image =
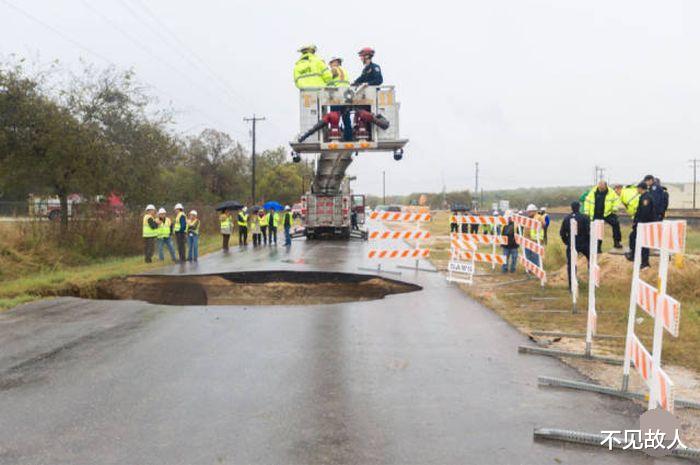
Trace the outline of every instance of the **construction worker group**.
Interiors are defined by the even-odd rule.
[[[201,223],[197,210],[192,210],[186,215],[183,205],[179,203],[174,206],[174,217],[169,217],[165,208],[158,209],[152,204],[147,205],[142,221],[142,235],[144,242],[144,258],[147,263],[151,263],[156,252],[160,261],[164,261],[164,253],[166,248],[172,261],[176,263],[198,262],[199,241],[201,233]],[[250,216],[246,207],[236,210],[225,209],[219,213],[219,231],[222,237],[222,251],[229,252],[230,237],[237,226],[239,247],[247,247],[249,230],[252,236],[253,248],[264,245],[277,246],[277,228],[282,227],[284,235],[284,246],[291,247],[292,231],[294,221],[291,209],[287,204],[281,215],[275,208],[269,211],[259,208]]]

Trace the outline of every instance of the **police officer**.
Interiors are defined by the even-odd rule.
[[[580,213],[580,202],[576,201],[571,203],[571,213],[564,218],[561,225],[559,235],[566,248],[567,267],[569,290],[571,290],[571,284],[572,280],[571,271],[571,256],[570,239],[571,233],[570,224],[570,220],[573,219],[577,222],[577,230],[574,245],[577,254],[583,254],[589,261],[590,222],[588,217]]]
[[[655,221],[662,221],[665,215],[668,204],[668,195],[663,186],[661,185],[660,180],[652,175],[646,175],[643,180],[652,198],[656,217]]]
[[[634,261],[635,247],[636,247],[637,227],[638,223],[647,223],[657,221],[658,215],[656,212],[653,193],[647,189],[648,185],[646,182],[640,182],[637,187],[640,195],[637,209],[634,217],[632,230],[629,237],[630,248],[630,252],[624,254],[629,261]],[[641,268],[646,268],[650,266],[649,261],[649,248],[642,248],[641,253]]]
[[[374,48],[366,47],[357,52],[364,66],[363,70],[360,76],[353,82],[352,86],[357,86],[361,84],[366,83],[371,86],[380,86],[383,82],[383,78],[380,66],[372,61],[375,53]]]

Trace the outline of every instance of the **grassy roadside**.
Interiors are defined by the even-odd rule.
[[[58,265],[52,268],[33,273],[29,273],[4,281],[0,287],[0,311],[6,310],[23,303],[50,296],[61,295],[76,289],[90,288],[102,280],[139,273],[170,264],[169,257],[163,263],[157,260],[150,264],[144,262],[142,255],[126,257],[101,259],[87,265],[70,266]],[[219,249],[221,245],[219,235],[203,235],[200,244],[200,256]],[[232,243],[237,244],[237,237],[232,237]]]
[[[582,333],[586,329],[587,284],[586,262],[583,257],[579,262],[580,293],[578,302],[579,314],[571,314],[571,298],[567,286],[565,262],[565,249],[558,236],[560,222],[553,222],[549,231],[549,243],[546,249],[545,267],[548,274],[548,283],[543,289],[536,280],[515,282],[526,277],[520,266],[515,274],[503,275],[497,268],[494,272],[489,265],[477,265],[481,276],[477,276],[473,286],[460,285],[464,291],[496,312],[511,324],[526,333],[536,330]],[[688,235],[686,254],[682,262],[671,261],[668,293],[681,302],[680,336],[676,339],[665,334],[663,357],[664,362],[700,371],[700,231],[691,228]],[[598,257],[601,268],[601,285],[596,291],[599,334],[624,335],[626,331],[631,277],[631,264],[620,255],[605,253]],[[449,259],[449,234],[448,213],[438,212],[429,227],[434,238],[431,248],[431,261],[444,270]],[[595,340],[594,352],[621,356],[624,346],[623,339]],[[641,309],[636,315],[644,320],[635,329],[645,344],[651,344],[652,320]],[[551,346],[557,348],[582,350],[582,339],[564,338]],[[642,279],[656,285],[657,259],[652,257],[652,268],[643,272]],[[606,238],[602,247],[605,252],[612,250],[611,229],[606,226]],[[629,227],[623,227],[623,243],[627,243]]]

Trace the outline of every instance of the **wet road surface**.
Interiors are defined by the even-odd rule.
[[[382,300],[316,306],[216,307],[157,306],[135,301],[97,301],[63,298],[28,304],[0,315],[0,464],[333,464],[337,463],[444,464],[639,464],[655,463],[641,455],[626,455],[584,447],[532,440],[533,427],[559,427],[594,432],[638,427],[639,408],[632,403],[592,394],[537,388],[537,374],[582,379],[555,359],[517,354],[517,346],[527,340],[492,312],[471,300],[439,274],[402,270],[402,276],[388,276],[424,286],[419,292],[389,296]],[[204,256],[196,266],[170,267],[160,271],[171,274],[191,274],[268,269],[358,271],[367,243],[310,242],[300,239],[290,248],[235,251]]]

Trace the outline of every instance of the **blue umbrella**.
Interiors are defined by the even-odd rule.
[[[267,210],[275,210],[279,211],[284,209],[284,208],[279,202],[273,201],[268,201],[262,206]]]

